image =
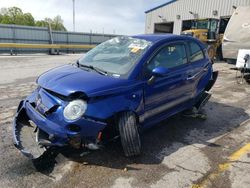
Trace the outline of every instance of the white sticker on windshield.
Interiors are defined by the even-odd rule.
[[[139,44],[134,43],[130,44],[128,48],[137,49],[144,50],[147,46],[147,44]]]

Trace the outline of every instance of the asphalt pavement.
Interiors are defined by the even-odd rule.
[[[143,151],[141,156],[131,159],[123,156],[121,145],[119,140],[112,142],[99,151],[88,153],[84,151],[63,151],[42,169],[38,170],[33,166],[32,162],[25,157],[12,145],[12,120],[19,101],[24,98],[36,87],[36,78],[42,73],[52,68],[76,61],[81,55],[67,55],[51,56],[38,54],[40,55],[12,56],[0,56],[0,174],[0,187],[108,187],[125,188],[134,187],[153,187],[157,188],[168,187],[172,188],[189,187],[199,187],[246,188],[250,187],[250,92],[250,84],[237,84],[234,70],[229,69],[235,66],[220,62],[215,63],[214,68],[219,71],[219,78],[212,90],[213,96],[202,111],[208,116],[206,120],[195,118],[188,118],[178,114],[160,123],[155,127],[145,132],[143,139]]]

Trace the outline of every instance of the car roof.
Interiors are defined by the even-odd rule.
[[[143,34],[139,35],[131,36],[134,38],[138,38],[153,42],[157,42],[161,40],[172,39],[181,39],[185,38],[185,39],[188,37],[178,35],[170,34]]]
[[[194,41],[200,45],[200,46],[204,48],[205,46],[198,40],[192,37],[188,36],[181,35],[169,34],[140,34],[142,35],[138,35],[130,36],[134,38],[143,39],[149,41],[153,43],[155,43],[165,40],[163,41],[170,40],[168,41],[179,40],[185,40]]]

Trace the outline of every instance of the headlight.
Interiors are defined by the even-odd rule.
[[[85,112],[87,108],[87,103],[85,101],[81,100],[75,100],[71,102],[65,107],[65,108],[63,112],[64,117],[68,120],[73,121],[79,119]]]

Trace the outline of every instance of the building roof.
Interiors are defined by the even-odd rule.
[[[156,7],[149,10],[145,11],[146,14],[160,8],[173,3],[177,1],[178,0],[171,0],[167,2]]]

